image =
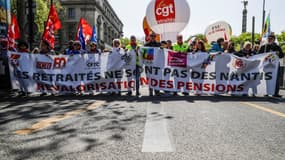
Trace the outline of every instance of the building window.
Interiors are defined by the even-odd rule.
[[[68,8],[68,19],[75,19],[76,15],[75,8]]]
[[[68,40],[70,40],[74,39],[74,38],[76,34],[76,30],[74,30],[74,26],[76,26],[76,23],[70,23],[69,25],[68,23],[67,30],[67,36]]]

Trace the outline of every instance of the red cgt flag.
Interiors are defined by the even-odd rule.
[[[44,40],[48,42],[49,42],[49,43],[52,49],[53,47],[54,49],[54,44],[55,40],[54,33],[55,31],[61,28],[61,23],[59,19],[58,15],[54,6],[52,5],[50,9],[50,10],[46,24],[44,32],[42,38],[43,42]]]
[[[11,23],[8,28],[8,40],[9,48],[15,48],[15,40],[19,38],[20,38],[20,31],[16,16],[13,14],[12,13],[11,19]]]
[[[76,35],[75,40],[78,40],[79,34],[80,26],[82,26],[83,33],[85,38],[85,41],[89,40],[91,38],[92,34],[92,28],[90,24],[85,19],[81,17],[77,28],[77,32]]]

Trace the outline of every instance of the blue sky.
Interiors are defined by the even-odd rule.
[[[182,32],[183,35],[187,37],[199,33],[203,33],[208,24],[215,21],[219,20],[223,20],[229,23],[233,30],[233,35],[238,35],[241,33],[242,19],[242,13],[243,5],[240,0],[187,0],[189,4],[191,10],[190,21],[187,27]],[[135,35],[139,37],[143,37],[144,33],[142,27],[142,21],[145,14],[148,3],[152,0],[108,0],[117,14],[124,24],[124,35],[128,37],[131,35]],[[266,15],[271,10],[271,28],[274,32],[279,34],[281,31],[285,31],[285,0],[266,0]],[[261,30],[262,16],[262,4],[263,0],[249,0],[248,9],[248,16],[247,31],[251,33],[252,23],[252,16],[256,16],[256,25],[255,29],[258,34]]]

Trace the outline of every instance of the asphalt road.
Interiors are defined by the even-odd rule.
[[[251,160],[255,159],[264,160],[285,160],[285,100],[259,97],[204,96],[152,97],[144,96],[140,98],[122,96],[118,97],[100,96],[75,96],[10,98],[0,97],[0,160],[23,160],[27,159],[38,160],[52,160],[57,159],[84,160],[88,159],[93,160],[152,160],[187,160],[191,159],[198,160],[204,159],[215,160]]]

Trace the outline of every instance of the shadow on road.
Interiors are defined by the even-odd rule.
[[[3,132],[0,133],[0,150],[5,150],[5,156],[10,155],[5,159],[28,159],[40,156],[37,158],[41,159],[44,154],[61,153],[58,155],[51,158],[53,159],[60,159],[68,153],[83,152],[87,152],[104,144],[108,144],[123,140],[128,137],[125,132],[130,126],[143,125],[145,122],[146,115],[139,112],[138,113],[134,105],[130,103],[121,104],[109,98],[97,96],[60,96],[58,97],[50,96],[44,97],[33,97],[11,98],[1,98],[1,100],[5,105],[0,106],[0,128]],[[55,115],[61,115],[67,112],[87,107],[95,102],[95,100],[103,100],[107,102],[104,105],[95,110],[91,110],[75,116],[59,124],[55,124],[47,128],[28,135],[16,135],[13,131],[24,128],[15,127],[11,127],[18,123],[25,123],[24,127],[29,127],[40,120],[48,118]],[[119,101],[123,101],[124,97],[116,97]]]
[[[160,103],[160,101],[185,101],[192,102],[199,101],[220,102],[236,101],[251,102],[261,102],[280,103],[285,102],[285,99],[283,98],[278,99],[270,97],[258,97],[236,96],[221,95],[211,96],[152,96],[154,97],[146,96],[137,97],[135,96],[112,96],[99,94],[93,96],[89,95],[79,96],[48,96],[40,97],[42,96],[28,97],[8,97],[8,96],[0,98],[0,102],[7,102],[14,103],[10,105],[15,105],[20,104],[27,101],[34,101],[51,100],[55,100],[59,102],[61,101],[72,100],[103,100],[107,102],[121,101],[134,102],[147,102]]]

